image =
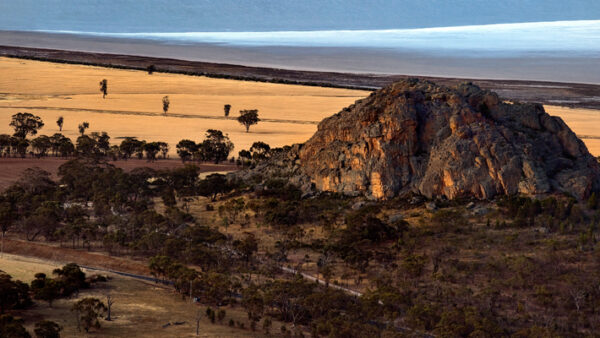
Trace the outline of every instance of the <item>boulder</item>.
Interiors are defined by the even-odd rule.
[[[321,122],[316,133],[303,146],[295,146],[292,157],[300,164],[293,171],[304,182],[311,182],[317,190],[338,192],[350,195],[364,195],[368,198],[385,199],[404,194],[414,193],[431,198],[444,197],[450,199],[469,197],[488,199],[498,195],[522,194],[531,195],[566,192],[582,200],[600,188],[600,168],[595,158],[591,156],[586,147],[560,118],[548,115],[540,104],[503,102],[496,94],[468,82],[451,88],[410,78],[377,91]]]

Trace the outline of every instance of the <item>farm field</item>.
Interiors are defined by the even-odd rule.
[[[60,131],[55,122],[59,116],[64,116],[63,134],[74,140],[79,136],[77,126],[84,121],[91,123],[88,132],[105,131],[110,135],[112,143],[120,143],[122,137],[133,136],[149,141],[163,141],[169,143],[171,154],[176,154],[175,144],[183,138],[201,141],[207,129],[217,129],[227,133],[235,145],[234,154],[243,149],[248,149],[254,141],[263,141],[274,147],[303,142],[309,138],[316,130],[318,122],[367,95],[368,91],[353,90],[220,79],[160,73],[149,74],[143,71],[125,70],[4,58],[0,59],[0,133],[13,133],[9,125],[12,114],[19,112],[27,112],[40,116],[46,124],[38,134],[51,135]],[[258,109],[261,122],[251,127],[249,133],[235,120],[242,109]],[[99,83],[103,78],[108,80],[108,95],[104,100],[99,90]],[[167,116],[163,115],[162,100],[163,96],[169,96],[170,106]],[[232,105],[230,117],[225,119],[223,107],[226,103]]]
[[[55,122],[60,115],[65,119],[63,133],[74,140],[78,135],[77,125],[85,120],[91,124],[88,132],[107,131],[113,143],[120,143],[121,138],[133,136],[150,141],[163,141],[169,143],[171,156],[176,154],[175,144],[181,139],[188,138],[197,141],[202,140],[207,129],[218,129],[228,134],[235,146],[234,155],[241,149],[248,149],[254,141],[263,141],[274,147],[306,141],[316,130],[318,122],[371,93],[366,91],[209,78],[205,77],[160,73],[149,74],[143,71],[126,70],[15,59],[0,57],[0,133],[13,133],[9,125],[11,115],[17,112],[28,112],[41,116],[46,124],[39,134],[51,135],[60,131]],[[546,109],[550,114],[561,117],[584,141],[593,155],[600,156],[600,111],[592,109],[570,108],[546,105]],[[235,120],[240,109],[258,109],[261,122],[251,127],[249,133]],[[108,79],[108,96],[103,100],[98,84],[101,79]],[[162,96],[169,96],[171,104],[167,116],[162,113]],[[223,107],[226,103],[232,105],[230,117],[224,117]]]
[[[570,108],[559,106],[544,105],[544,107],[547,113],[561,117],[564,121],[582,140],[586,145],[591,154],[595,156],[600,156],[600,110],[577,108]]]

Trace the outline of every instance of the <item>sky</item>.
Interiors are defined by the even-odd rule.
[[[0,0],[0,30],[70,30],[74,31],[126,33],[139,32],[193,32],[324,30],[356,29],[360,30],[418,28],[547,21],[586,20],[600,19],[600,0],[504,0],[500,1],[476,0],[222,0]]]

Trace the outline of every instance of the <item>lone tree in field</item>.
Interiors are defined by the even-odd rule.
[[[111,315],[111,310],[112,306],[114,303],[114,297],[109,293],[106,294],[107,308],[107,315],[106,319],[107,321],[111,321],[112,320]]]
[[[149,65],[147,68],[147,71],[149,75],[152,75],[155,70],[156,70],[155,65],[151,64],[153,65]]]
[[[99,83],[100,85],[100,92],[102,92],[103,96],[103,98],[105,98],[107,94],[107,81],[108,80],[104,79]]]
[[[224,107],[224,114],[227,118],[229,116],[231,108],[231,105],[229,104],[225,104]]]
[[[75,312],[79,331],[81,330],[81,326],[87,332],[89,332],[90,328],[95,328],[100,329],[100,323],[98,318],[104,314],[107,310],[106,306],[97,298],[84,298],[74,304],[71,311]]]
[[[169,109],[170,103],[169,97],[168,96],[164,96],[162,100],[163,106],[163,111],[165,116],[166,116]]]
[[[42,128],[44,124],[41,118],[30,113],[23,113],[19,112],[19,113],[13,115],[10,124],[15,130],[14,136],[17,138],[24,139],[30,134],[32,135],[36,135],[38,130]]]
[[[89,128],[89,124],[88,122],[84,122],[78,126],[79,130],[79,131],[82,137],[85,134],[85,130]]]
[[[64,123],[64,119],[61,115],[57,120],[56,122],[59,127],[59,131],[62,131],[62,128]]]
[[[246,132],[249,132],[249,129],[251,125],[257,124],[260,120],[258,117],[258,110],[254,109],[252,110],[242,110],[240,111],[240,115],[237,120],[238,120],[238,122],[246,127]]]

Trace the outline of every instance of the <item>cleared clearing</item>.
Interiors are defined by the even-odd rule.
[[[14,314],[25,319],[28,331],[33,334],[34,323],[43,319],[55,321],[64,328],[60,337],[259,337],[265,336],[258,330],[254,332],[250,331],[246,313],[241,307],[223,307],[227,313],[224,322],[212,324],[206,317],[204,313],[206,306],[189,303],[169,288],[113,274],[101,273],[112,278],[106,283],[100,283],[91,289],[81,291],[77,298],[61,299],[54,302],[51,309],[46,303],[37,301],[33,308]],[[85,297],[96,297],[105,302],[106,293],[111,293],[115,301],[112,309],[113,321],[101,320],[102,329],[88,333],[77,331],[75,318],[70,309],[75,301]],[[60,267],[62,263],[15,255],[5,254],[0,258],[0,269],[16,278],[29,283],[37,272],[43,272],[50,275],[54,268]],[[199,336],[195,334],[195,317],[198,310],[202,311]],[[244,329],[228,326],[229,318],[246,324]],[[272,331],[279,330],[281,323],[274,321]],[[180,325],[169,325],[163,329],[163,325],[176,322],[185,322]],[[88,274],[94,274],[94,271],[84,271]]]

